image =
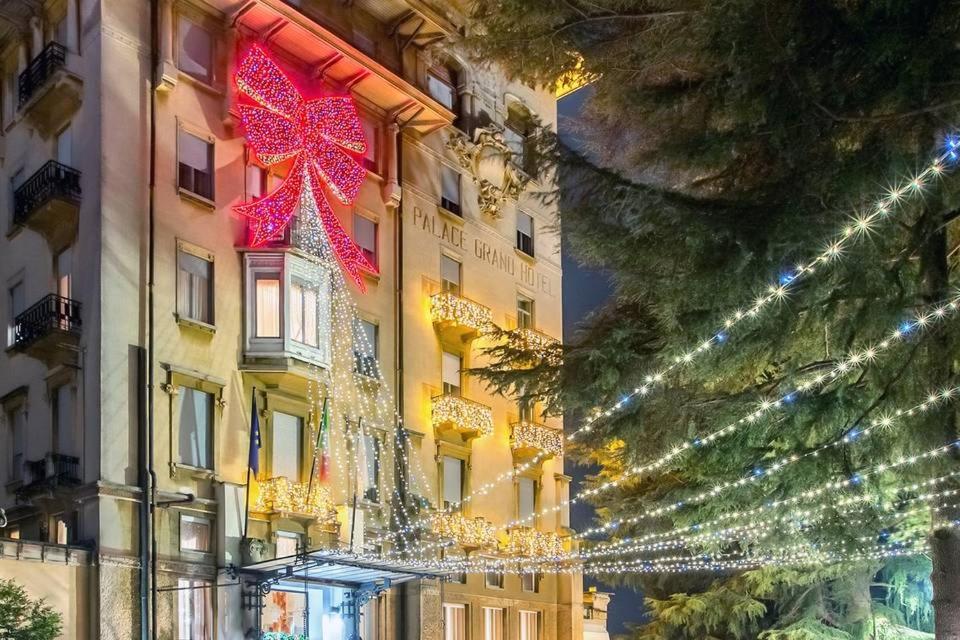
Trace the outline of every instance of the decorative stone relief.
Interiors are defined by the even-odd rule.
[[[472,180],[478,186],[478,203],[482,213],[497,219],[502,217],[501,207],[508,199],[516,200],[529,181],[529,177],[518,170],[513,160],[514,154],[504,141],[503,128],[495,123],[475,130],[473,143],[462,134],[457,132],[451,133],[446,145],[456,156],[461,167],[467,170]]]

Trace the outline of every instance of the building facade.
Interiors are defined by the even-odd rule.
[[[545,348],[561,337],[561,276],[556,211],[534,197],[550,180],[536,177],[530,162],[536,127],[556,127],[553,95],[508,81],[493,68],[473,63],[454,43],[465,22],[460,7],[418,0],[13,0],[0,9],[2,235],[0,242],[1,313],[9,326],[0,365],[3,452],[0,500],[9,522],[0,532],[0,574],[35,585],[65,617],[65,638],[213,638],[274,637],[347,638],[355,622],[364,638],[545,640],[582,638],[584,617],[578,576],[471,570],[480,563],[570,550],[568,509],[552,509],[568,496],[560,421],[541,418],[537,406],[490,394],[465,372],[483,364],[493,325]],[[269,162],[242,125],[254,91],[235,82],[240,62],[255,49],[269,57],[307,100],[349,95],[366,143],[347,154],[366,170],[354,198],[314,188],[370,266],[355,283],[310,248],[320,231],[301,207],[289,227],[262,239],[236,207],[274,194],[292,178],[290,162]]]

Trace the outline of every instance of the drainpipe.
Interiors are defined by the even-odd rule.
[[[403,132],[402,127],[396,132],[395,154],[397,183],[400,190],[400,200],[395,212],[395,302],[396,324],[396,370],[395,375],[397,411],[401,421],[401,428],[405,428],[403,375],[404,376],[403,287],[403,199],[402,195],[403,181]],[[400,636],[406,633],[408,618],[407,606],[409,601],[407,585],[400,585],[399,622]],[[403,468],[403,455],[397,457],[398,477],[402,478],[399,484],[399,491],[402,502],[400,508],[405,512],[408,499],[405,480],[409,477],[408,470]],[[406,447],[408,440],[406,433],[402,433],[399,445]]]

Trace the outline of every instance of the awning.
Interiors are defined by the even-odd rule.
[[[405,582],[418,579],[443,579],[447,574],[443,572],[429,571],[408,565],[370,558],[362,558],[352,554],[333,551],[317,550],[303,555],[289,556],[261,562],[242,567],[240,573],[254,578],[259,582],[268,582],[277,583],[290,580],[304,580],[318,584],[348,588],[355,588],[361,585],[376,584],[396,585]]]

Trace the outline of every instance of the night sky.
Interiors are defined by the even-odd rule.
[[[563,297],[563,326],[564,336],[571,337],[582,319],[606,301],[611,292],[608,282],[602,273],[579,266],[569,251],[566,238],[562,237]],[[596,586],[598,590],[614,593],[609,613],[608,628],[611,634],[626,632],[624,622],[641,622],[643,602],[641,594],[626,588],[612,588],[585,576],[584,587]],[[577,116],[591,90],[587,87],[562,98],[558,104],[558,128],[561,139],[570,146],[575,148],[579,145],[574,132]],[[571,522],[574,530],[583,530],[593,524],[594,514],[591,505],[579,503],[571,506]],[[571,495],[575,495],[584,476],[592,471],[588,467],[577,466],[567,459],[565,471],[574,478]],[[565,426],[568,432],[576,428],[576,417],[567,417]]]

